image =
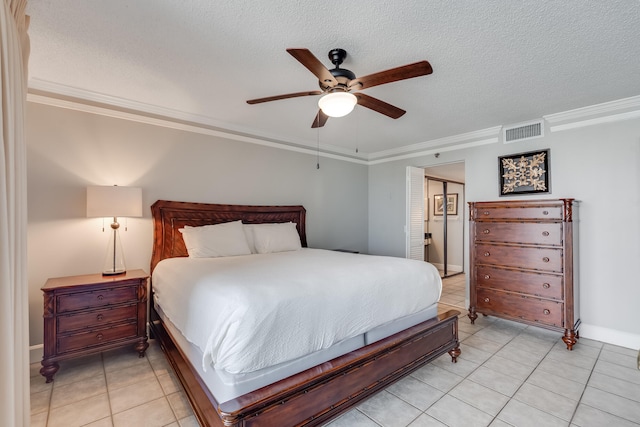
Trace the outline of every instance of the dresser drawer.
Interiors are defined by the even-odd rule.
[[[137,300],[137,286],[128,286],[130,287],[106,288],[88,292],[81,292],[70,294],[62,294],[57,297],[57,312],[60,313],[90,308],[95,308]]]
[[[474,217],[476,221],[500,219],[519,219],[532,220],[536,219],[541,220],[562,220],[562,206],[521,207],[517,206],[511,207],[481,207],[479,206],[475,208]]]
[[[503,246],[487,244],[475,244],[475,252],[476,265],[493,265],[518,268],[525,267],[528,269],[546,271],[562,272],[563,266],[563,253],[562,249],[539,248],[531,247]]]
[[[525,296],[519,294],[503,292],[482,288],[477,288],[477,311],[482,312],[487,311],[499,314],[513,318],[558,327],[563,327],[564,306],[562,303]]]
[[[479,222],[476,224],[475,241],[490,242],[520,243],[542,245],[553,245],[558,246],[562,244],[562,223],[507,223]]]
[[[132,338],[137,336],[137,323],[130,323],[128,324],[122,324],[111,328],[101,329],[78,333],[66,336],[59,336],[57,348],[58,353],[65,353],[76,350],[83,349],[94,346],[100,346],[111,341],[115,341],[121,339]]]
[[[70,332],[75,330],[88,329],[108,325],[109,323],[120,322],[127,320],[135,320],[137,317],[137,304],[115,307],[111,309],[91,311],[74,314],[60,315],[57,319],[57,333],[63,333]]]
[[[559,275],[554,275],[503,269],[484,266],[476,266],[476,274],[477,286],[482,287],[529,294],[535,296],[559,300],[563,300],[563,278]]]

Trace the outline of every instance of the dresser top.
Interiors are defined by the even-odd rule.
[[[140,269],[135,270],[130,270],[123,274],[110,276],[105,276],[101,274],[94,274],[71,276],[55,278],[50,278],[41,289],[44,291],[48,291],[60,288],[70,287],[78,285],[97,285],[113,283],[118,283],[129,280],[147,279],[149,276],[144,270]]]

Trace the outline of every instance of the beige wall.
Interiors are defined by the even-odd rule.
[[[39,289],[49,277],[101,272],[108,241],[108,233],[102,233],[102,220],[85,216],[85,192],[88,185],[128,185],[141,187],[143,192],[144,218],[127,219],[128,231],[121,232],[127,267],[149,269],[152,239],[152,228],[149,206],[157,199],[235,204],[302,204],[307,210],[307,234],[309,246],[323,248],[344,248],[367,252],[367,166],[321,157],[321,168],[316,170],[316,156],[252,144],[38,104],[29,102],[27,119],[28,179],[28,250],[30,301],[30,339],[32,346],[42,342],[42,295]]]

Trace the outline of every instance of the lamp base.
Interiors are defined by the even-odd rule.
[[[103,271],[102,274],[104,276],[110,276],[121,275],[126,273],[126,270],[122,270],[116,271],[111,270],[107,271]]]
[[[103,267],[102,276],[114,276],[126,273],[126,269],[123,252],[119,235],[119,225],[114,217],[114,221],[111,225],[112,231],[110,234],[110,238]]]

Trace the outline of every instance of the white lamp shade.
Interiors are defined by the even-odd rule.
[[[354,108],[357,102],[356,96],[347,92],[333,92],[321,97],[318,102],[319,107],[327,116],[334,117],[341,117],[350,113]]]
[[[141,188],[137,187],[105,186],[92,186],[87,188],[87,217],[142,217],[142,197]]]

